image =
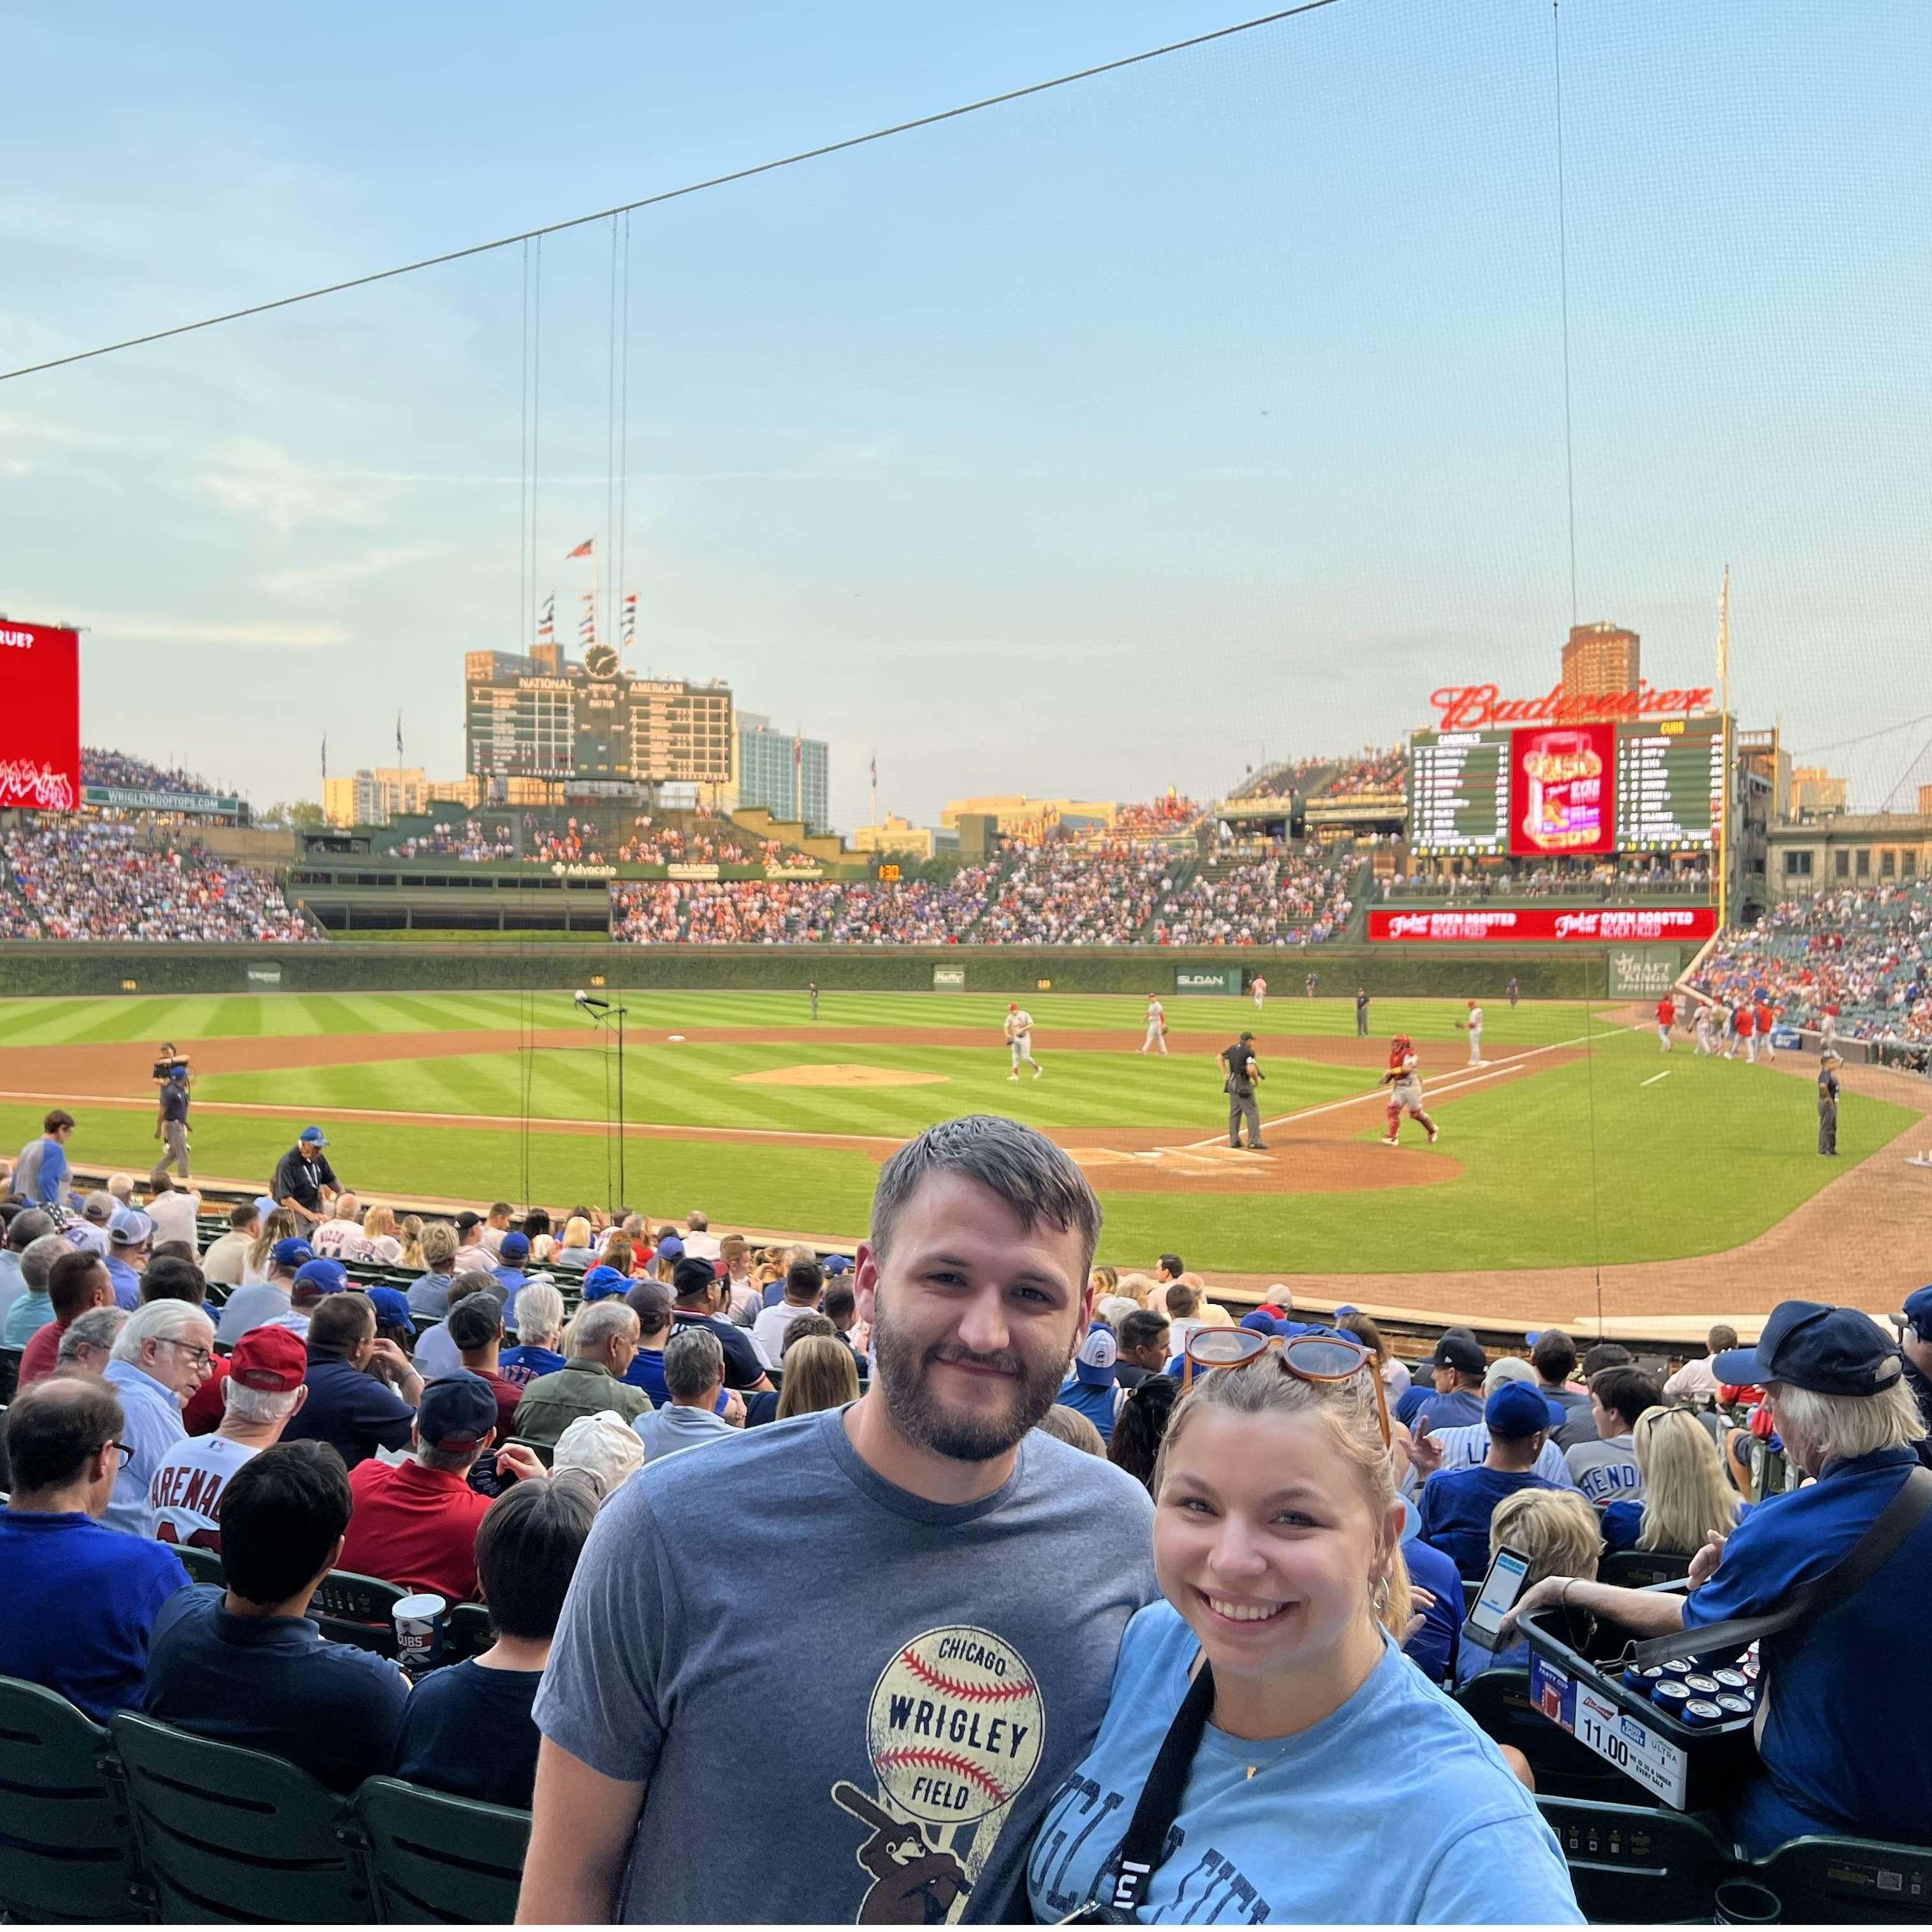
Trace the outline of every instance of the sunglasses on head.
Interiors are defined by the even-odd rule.
[[[1270,1351],[1277,1351],[1280,1370],[1304,1382],[1318,1385],[1339,1384],[1366,1370],[1370,1372],[1385,1448],[1392,1442],[1391,1426],[1375,1352],[1359,1343],[1322,1336],[1269,1336],[1252,1329],[1197,1329],[1189,1334],[1183,1351],[1183,1391],[1191,1387],[1196,1370],[1205,1372],[1246,1365]]]

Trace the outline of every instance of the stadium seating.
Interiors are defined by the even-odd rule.
[[[1498,1667],[1481,1672],[1456,1691],[1456,1700],[1490,1738],[1520,1750],[1532,1766],[1539,1793],[1582,1799],[1625,1802],[1641,1793],[1631,1780],[1543,1714],[1530,1701],[1527,1670]]]
[[[1905,1846],[1874,1840],[1809,1835],[1789,1842],[1750,1868],[1750,1876],[1778,1898],[1785,1922],[1923,1924],[1932,1918],[1932,1848]]]
[[[0,1677],[0,1910],[12,1919],[44,1922],[122,1922],[149,1917],[134,1896],[138,1872],[129,1807],[108,1731],[90,1721],[60,1695],[36,1684]]]
[[[223,1581],[220,1559],[218,1552],[192,1545],[172,1544],[194,1584],[222,1586]]]
[[[1738,1869],[1727,1848],[1698,1820],[1664,1809],[1608,1800],[1585,1800],[1544,1795],[1540,1790],[1537,1803],[1563,1850],[1580,1907],[1592,1922],[1654,1923],[1711,1921],[1716,1887]],[[1623,1791],[1634,1790],[1628,1779],[1618,1779]]]
[[[528,1814],[423,1789],[394,1778],[379,1778],[367,1780],[355,1796],[355,1812],[364,1836],[379,1916],[388,1923],[507,1923],[514,1920],[531,1820]]]
[[[330,1640],[349,1643],[387,1657],[397,1654],[392,1610],[395,1604],[409,1593],[394,1583],[348,1571],[332,1570],[324,1577],[311,1602],[309,1616]]]

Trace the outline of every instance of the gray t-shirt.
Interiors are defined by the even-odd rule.
[[[265,1282],[236,1288],[220,1310],[215,1340],[224,1346],[232,1347],[247,1331],[288,1316],[291,1309],[291,1296],[286,1288]]]
[[[1126,1472],[1033,1431],[1006,1484],[975,1504],[934,1504],[888,1484],[859,1457],[838,1409],[745,1432],[736,1440],[645,1466],[602,1511],[575,1574],[533,1715],[547,1737],[608,1778],[650,1784],[616,1909],[620,1922],[1004,1922],[1024,1917],[1024,1866],[1032,1834],[1054,1792],[1092,1746],[1108,1703],[1119,1641],[1132,1613],[1158,1595],[1151,1563],[1151,1503]],[[762,1820],[756,1856],[733,1847],[727,1820]]]

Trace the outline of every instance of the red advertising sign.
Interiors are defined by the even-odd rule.
[[[1717,910],[1712,906],[1566,908],[1545,906],[1433,911],[1371,910],[1368,936],[1372,942],[1474,942],[1610,944],[1703,941],[1717,932]]]
[[[1560,684],[1540,698],[1505,699],[1494,682],[1468,686],[1442,687],[1432,694],[1430,701],[1439,713],[1439,728],[1446,731],[1472,730],[1504,724],[1605,719],[1632,721],[1708,712],[1717,694],[1710,687],[1656,689],[1644,682],[1630,692],[1568,698]]]
[[[0,619],[0,806],[73,811],[80,799],[79,650],[76,631]]]
[[[1514,856],[1564,856],[1606,854],[1616,850],[1614,800],[1616,735],[1614,725],[1596,722],[1520,730],[1510,734],[1509,850]]]

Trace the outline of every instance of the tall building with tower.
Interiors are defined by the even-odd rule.
[[[465,654],[466,769],[501,796],[512,781],[542,781],[569,796],[628,796],[668,784],[722,789],[732,782],[734,748],[733,693],[724,684],[634,678],[621,670],[616,650],[602,644],[590,646],[580,662],[566,661],[555,645],[541,645],[528,656],[488,650]]]
[[[737,801],[741,806],[766,808],[778,819],[802,820],[809,832],[829,829],[829,747],[826,742],[773,729],[769,717],[740,711],[737,716]]]
[[[1562,686],[1565,700],[1600,697],[1636,690],[1640,682],[1640,640],[1637,634],[1606,620],[1572,627],[1562,652]]]

